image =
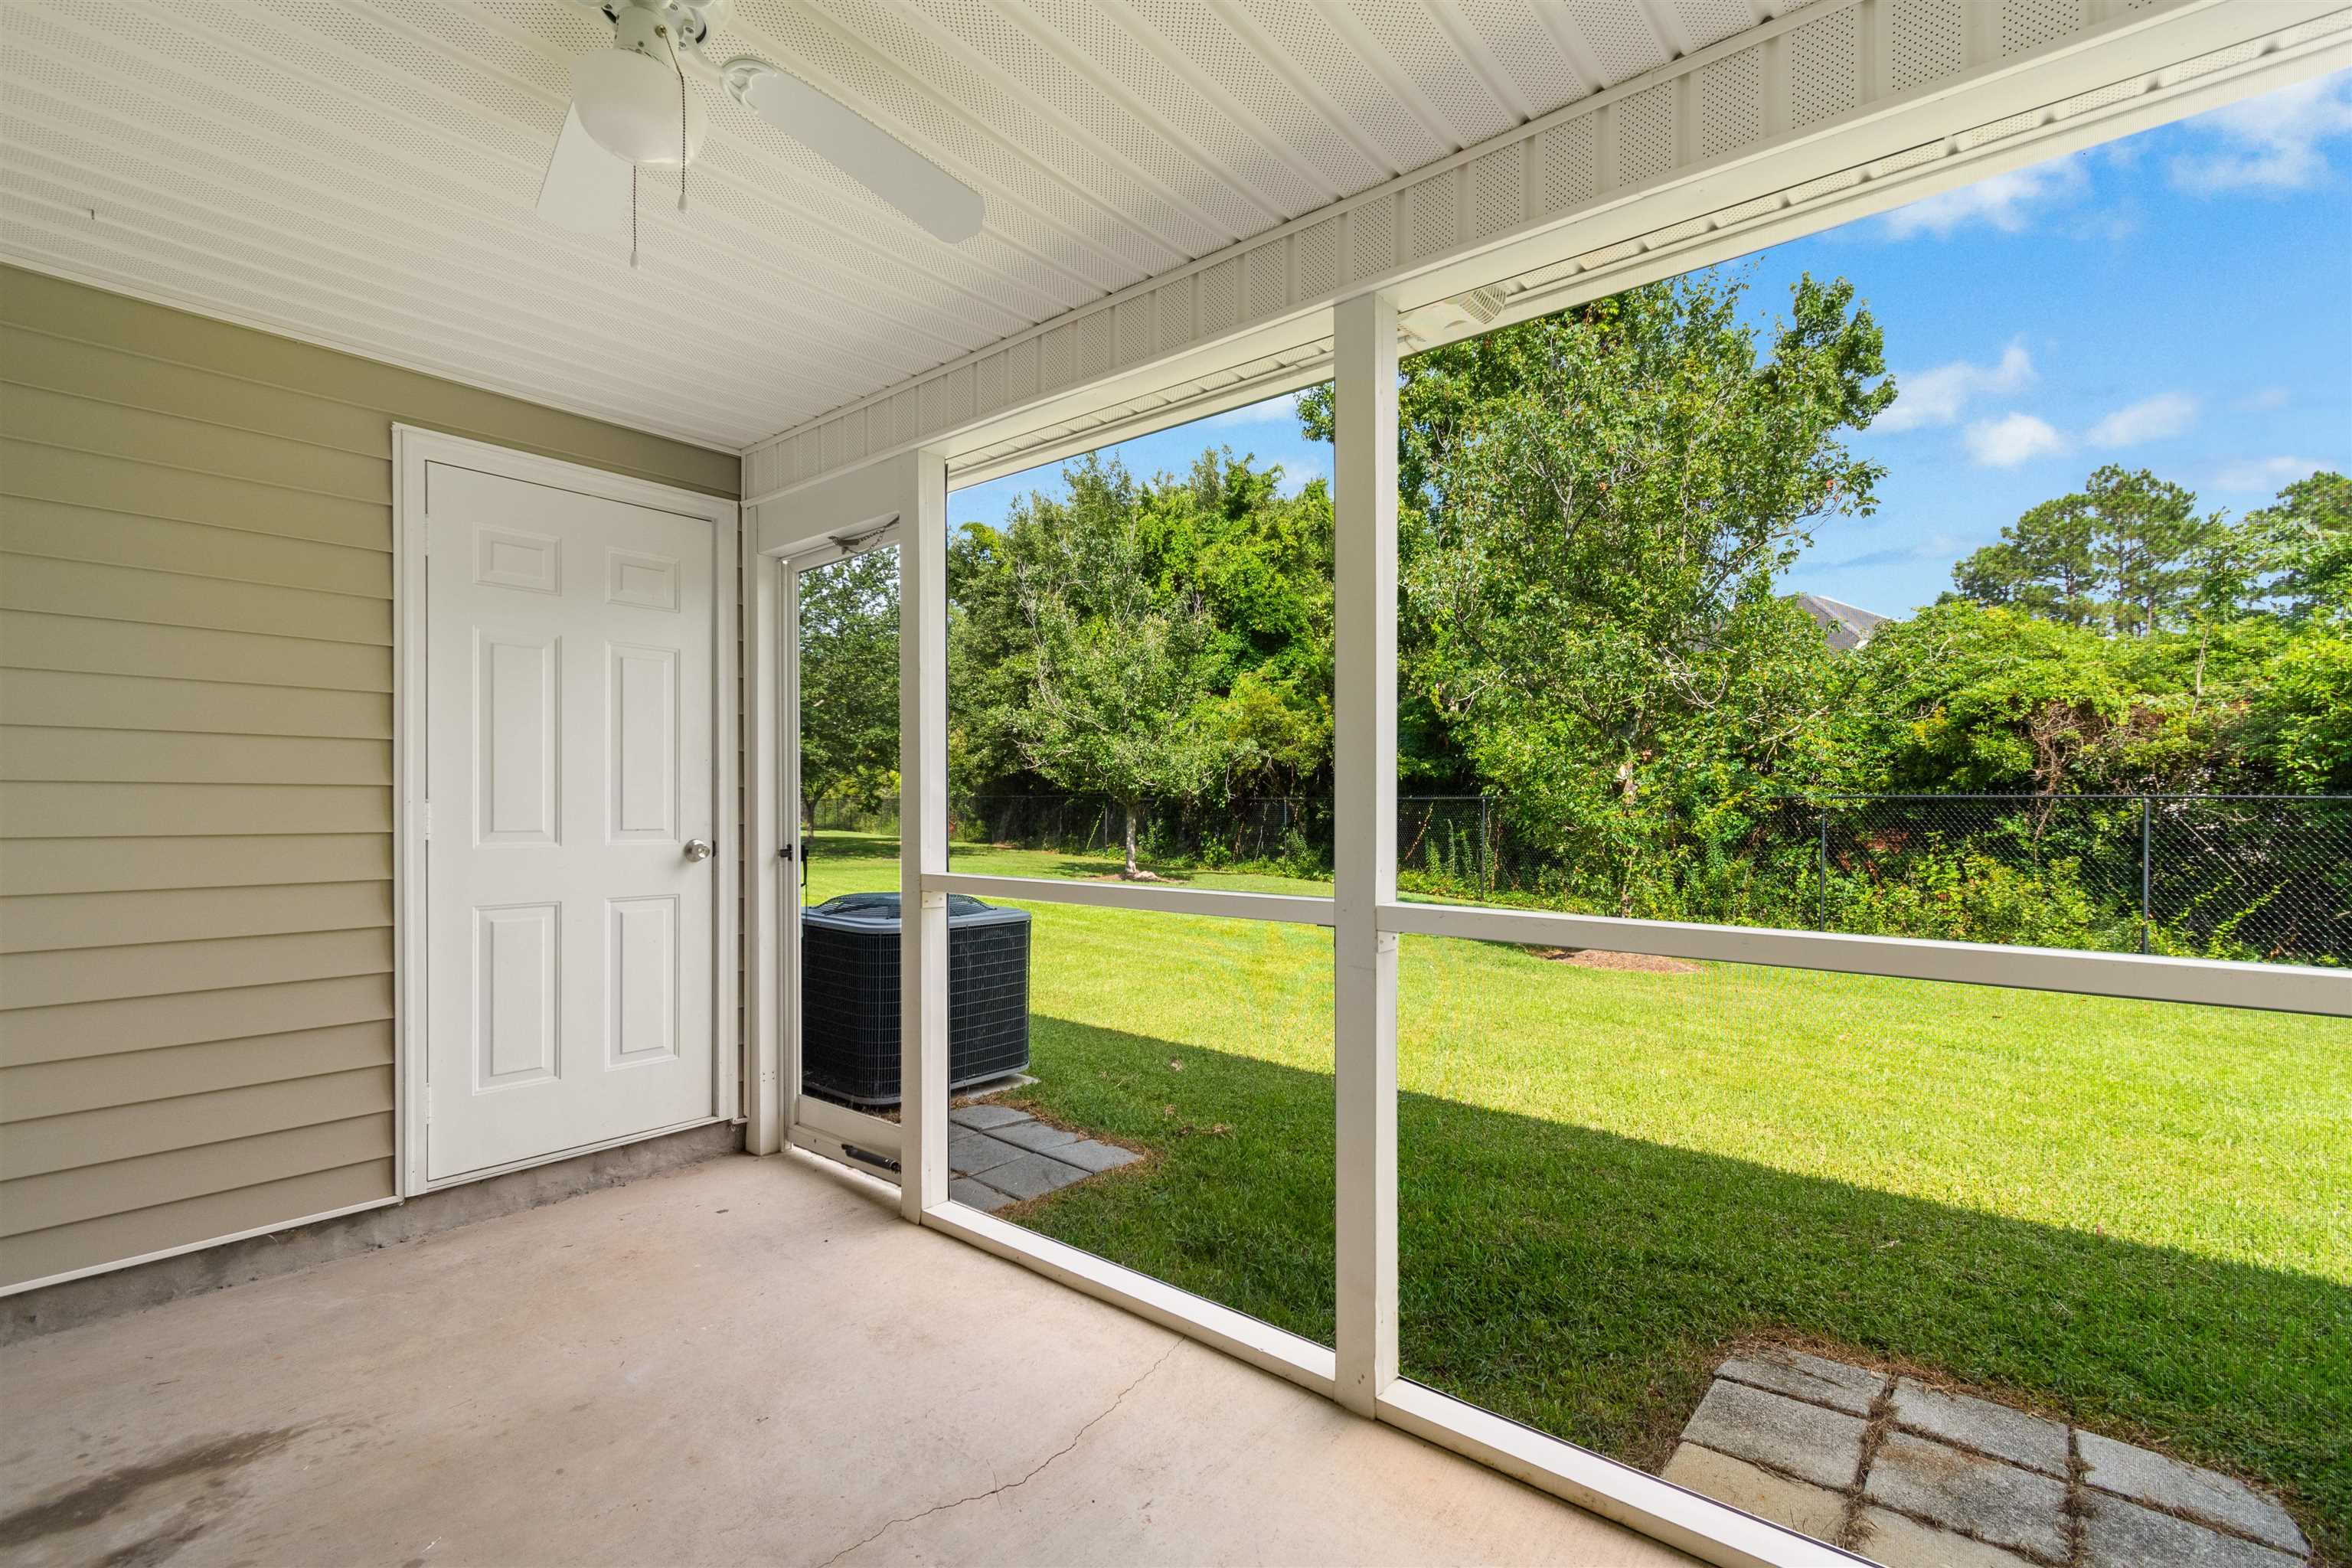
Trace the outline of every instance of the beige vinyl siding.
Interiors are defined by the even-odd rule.
[[[736,458],[38,275],[0,267],[0,1288],[240,1234],[390,1196],[394,1179],[394,542],[390,426],[402,421],[730,497],[738,492]]]

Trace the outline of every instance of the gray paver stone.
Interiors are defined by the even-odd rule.
[[[1937,1391],[1907,1377],[1898,1380],[1894,1398],[1894,1414],[1897,1425],[2063,1479],[2068,1471],[2069,1448],[2067,1429],[2064,1425],[1982,1399]]]
[[[2168,1568],[2299,1568],[2305,1558],[2288,1554],[2118,1499],[2094,1492],[2089,1496],[2084,1523],[2084,1568],[2147,1568],[2155,1563]]]
[[[2087,1431],[2078,1431],[2079,1451],[2085,1466],[2085,1479],[2091,1486],[2167,1509],[2202,1516],[2299,1555],[2309,1551],[2304,1534],[2281,1505],[2234,1479]]]
[[[1843,1521],[1845,1498],[1837,1491],[1776,1475],[1748,1462],[1690,1443],[1680,1443],[1662,1474],[1665,1480],[1826,1542],[1833,1542]]]
[[[995,1104],[978,1103],[950,1109],[950,1123],[976,1129],[988,1130],[1033,1120],[1031,1113]]]
[[[1882,1373],[1800,1352],[1777,1348],[1759,1352],[1756,1356],[1728,1360],[1718,1368],[1717,1375],[1821,1404],[1858,1415],[1865,1415],[1887,1380]]]
[[[2062,1481],[1897,1430],[1886,1436],[1864,1482],[1866,1499],[1994,1543],[2063,1560],[2067,1554],[2064,1507],[2067,1489]]]
[[[1019,1147],[977,1131],[951,1125],[949,1140],[949,1163],[951,1172],[976,1176],[1020,1156],[1024,1151]]]
[[[949,1186],[949,1194],[951,1200],[977,1209],[992,1212],[1005,1206],[1014,1201],[1011,1196],[974,1179],[964,1177],[951,1177]]]
[[[1861,1538],[1855,1548],[1884,1568],[2036,1568],[2032,1560],[2008,1551],[1920,1523],[1884,1509],[1865,1508],[1860,1516]]]
[[[1017,1123],[1011,1123],[989,1130],[990,1136],[1034,1151],[1048,1151],[1080,1140],[1081,1134],[1031,1120]]]
[[[1087,1173],[1075,1166],[1066,1164],[1040,1153],[1029,1152],[986,1173],[986,1184],[1023,1200],[1039,1197],[1085,1178]]]
[[[1788,1472],[1822,1486],[1840,1489],[1851,1484],[1858,1468],[1865,1423],[1859,1418],[1719,1378],[1713,1383],[1682,1434],[1685,1440]]]
[[[1092,1174],[1118,1168],[1135,1162],[1142,1157],[1128,1149],[1093,1140],[1082,1140],[1051,1148],[1051,1158],[1076,1165]]]

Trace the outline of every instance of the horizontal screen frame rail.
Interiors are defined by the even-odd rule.
[[[1330,927],[1336,919],[1333,899],[1327,896],[1267,894],[1136,883],[1115,883],[1076,879],[998,876],[949,872],[926,874],[921,882],[926,893],[961,893],[984,898],[1250,920]]]
[[[1640,953],[1664,957],[2005,987],[2077,994],[2352,1017],[2352,971],[2191,958],[1679,922],[1459,905],[1383,903],[1377,913],[1382,932]]]
[[[1542,946],[1601,949],[1664,957],[2004,987],[2056,993],[2352,1017],[2352,972],[2320,967],[1632,919],[1470,905],[1397,902],[1381,905],[1378,919],[1381,931]],[[1331,898],[1047,879],[940,872],[924,878],[925,890],[995,899],[1333,927],[1337,906]]]

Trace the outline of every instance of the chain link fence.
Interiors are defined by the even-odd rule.
[[[1320,797],[1248,796],[1212,803],[1145,802],[1138,806],[1138,852],[1144,860],[1192,866],[1277,865],[1298,875],[1328,875],[1332,853],[1331,802]],[[950,839],[1084,855],[1117,852],[1125,844],[1125,812],[1119,803],[1100,795],[959,795],[950,800]]]
[[[1990,928],[1979,939],[2304,963],[2352,964],[2352,797],[2149,795],[2095,796],[1871,796],[1818,802],[1817,876],[1822,929],[1875,929],[1884,912],[1937,899]]]
[[[2352,965],[2352,796],[2188,795],[1874,795],[1762,800],[1696,819],[1663,811],[1578,831],[1536,836],[1496,796],[1400,800],[1400,870],[1429,892],[1654,918],[2309,964]]]
[[[2328,965],[2352,965],[2352,796],[2171,795],[2072,796],[1874,795],[1759,799],[1695,816],[1651,807],[1563,826],[1538,821],[1495,795],[1411,795],[1399,798],[1398,856],[1401,885],[1415,894],[1640,917]],[[1162,867],[1255,866],[1307,877],[1328,876],[1333,829],[1328,798],[1262,796],[1215,803],[1149,802],[1138,809],[1140,856]],[[1126,832],[1122,807],[1101,796],[963,795],[950,803],[954,839],[1092,857],[1117,852]]]

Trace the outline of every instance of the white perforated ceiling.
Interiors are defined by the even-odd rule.
[[[5,82],[0,253],[23,263],[630,424],[735,448],[1457,151],[1759,21],[1778,0],[737,0],[711,53],[757,53],[814,81],[984,192],[984,232],[961,247],[942,246],[751,113],[704,89],[714,126],[680,215],[674,177],[646,176],[640,270],[620,246],[543,226],[532,212],[543,161],[564,116],[570,58],[610,39],[603,18],[557,0],[8,0],[0,8],[0,72]]]

